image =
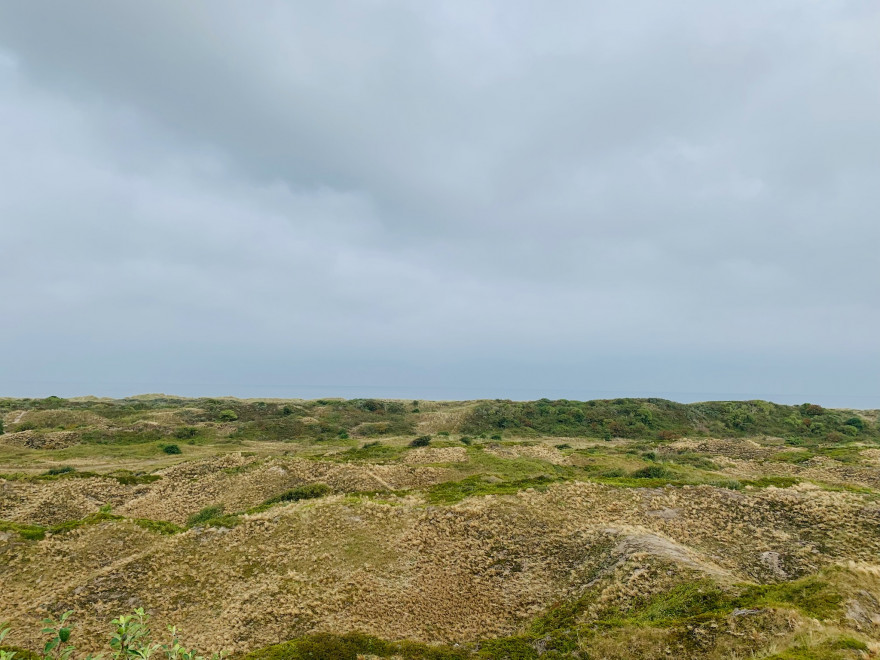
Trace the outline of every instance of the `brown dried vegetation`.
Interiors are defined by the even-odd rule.
[[[173,624],[184,630],[183,642],[204,651],[227,649],[242,653],[294,639],[322,633],[363,633],[384,640],[408,640],[436,646],[437,657],[728,658],[803,653],[784,657],[863,657],[880,649],[880,509],[876,445],[787,447],[778,438],[688,438],[663,441],[539,438],[527,442],[480,440],[467,448],[456,441],[455,427],[430,447],[406,448],[412,436],[388,436],[377,446],[346,438],[284,442],[234,438],[251,421],[248,409],[236,409],[241,422],[219,434],[204,408],[189,405],[127,417],[126,429],[161,425],[169,436],[184,425],[210,437],[183,446],[183,457],[138,449],[118,458],[105,443],[47,450],[5,441],[0,465],[0,619],[13,622],[12,643],[27,648],[39,647],[39,621],[49,612],[76,611],[80,649],[97,649],[106,634],[106,620],[135,607],[145,607],[158,627]],[[432,417],[413,428],[437,430],[444,418],[460,425],[467,413],[421,401],[419,415]],[[351,648],[392,649],[398,657],[416,657],[430,647],[392,645],[351,637]],[[308,484],[327,484],[330,495],[293,502],[275,502],[281,494]],[[297,643],[260,652],[262,658],[297,658]],[[223,515],[183,530],[192,515],[212,506]],[[325,426],[334,405],[301,406]],[[399,415],[394,407],[369,404],[369,415]],[[72,416],[86,434],[94,418]],[[76,464],[76,468],[49,475],[46,467]],[[7,425],[19,423],[20,411],[6,414]],[[101,433],[119,422],[103,417]],[[353,427],[367,422],[352,415]]]

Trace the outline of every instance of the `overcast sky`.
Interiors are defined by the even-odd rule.
[[[0,0],[0,395],[122,395],[159,391],[186,395],[579,398],[650,395],[682,400],[754,398],[880,408],[880,5],[875,1],[796,0],[571,2],[365,0],[360,2]]]

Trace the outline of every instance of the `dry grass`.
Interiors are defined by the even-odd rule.
[[[841,640],[850,636],[876,650],[880,640],[880,482],[876,468],[880,449],[870,446],[787,448],[773,439],[685,439],[650,445],[636,441],[539,438],[523,443],[481,439],[469,448],[435,436],[436,446],[408,449],[411,436],[388,437],[372,449],[343,438],[300,442],[236,440],[235,428],[201,421],[205,429],[193,445],[180,440],[183,456],[165,456],[155,442],[124,446],[83,444],[43,450],[17,442],[22,434],[1,435],[0,476],[0,619],[13,622],[13,643],[37,649],[41,617],[73,607],[81,624],[77,633],[82,649],[99,648],[111,616],[141,605],[154,616],[157,628],[171,623],[184,630],[184,642],[205,651],[223,648],[243,652],[305,635],[361,631],[384,639],[456,644],[487,657],[532,657],[561,648],[600,658],[761,658],[803,645],[816,657],[857,657]],[[179,426],[202,410],[148,411],[115,427]],[[461,411],[450,404],[420,402],[419,432],[448,426]],[[190,516],[212,505],[223,509],[222,520],[184,530],[150,525],[139,518],[184,525]],[[327,497],[259,506],[298,486],[321,483],[331,488]],[[77,421],[54,411],[27,412],[57,426]],[[665,469],[668,479],[632,476],[647,465]],[[63,464],[78,471],[52,476],[40,473]],[[41,541],[20,530],[50,530]],[[118,517],[94,515],[109,508]]]

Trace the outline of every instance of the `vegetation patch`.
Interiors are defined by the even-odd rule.
[[[509,481],[497,480],[477,475],[458,481],[445,482],[437,485],[428,490],[427,495],[428,501],[435,504],[451,504],[473,496],[514,494],[519,491],[531,488],[540,491],[546,490],[549,485],[562,481],[562,478],[546,475],[541,475],[534,477]]]
[[[287,491],[266,500],[262,504],[247,511],[248,514],[258,513],[266,510],[277,504],[317,498],[323,497],[331,492],[330,487],[322,483],[317,483],[303,485]]]
[[[232,514],[224,514],[224,506],[219,504],[209,506],[202,509],[198,512],[191,515],[187,518],[187,527],[215,527],[232,528],[241,523],[241,519],[238,515]]]

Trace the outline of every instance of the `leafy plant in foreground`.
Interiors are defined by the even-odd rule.
[[[169,627],[171,638],[169,643],[163,644],[153,641],[148,617],[143,608],[137,608],[132,614],[122,615],[112,620],[113,634],[109,641],[110,657],[114,660],[148,660],[155,655],[162,657],[166,660],[207,660],[192,649],[188,649],[180,643],[177,627]],[[49,636],[40,655],[26,653],[22,656],[40,657],[44,660],[69,660],[75,657],[76,649],[70,642],[73,626],[69,620],[74,611],[68,610],[56,619],[51,617],[44,619],[43,633]],[[0,624],[0,660],[12,660],[17,656],[17,652],[3,647],[2,643],[10,631],[6,624]],[[105,660],[104,654],[81,656],[81,660]],[[210,655],[210,660],[221,660],[226,656],[225,652]]]

